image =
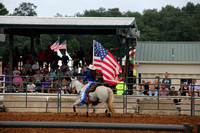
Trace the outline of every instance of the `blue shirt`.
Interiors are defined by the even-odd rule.
[[[88,82],[93,81],[91,82],[95,82],[95,79],[94,78],[90,76],[90,72],[87,72],[85,79],[83,79],[83,83],[84,82],[88,80]]]
[[[42,84],[44,86],[49,86],[50,87],[51,86],[51,82],[50,81],[46,82],[48,81],[43,81]]]
[[[158,95],[158,91],[156,89],[153,91],[150,90],[149,92],[149,96],[156,96]],[[155,95],[153,95],[153,94],[154,94]]]

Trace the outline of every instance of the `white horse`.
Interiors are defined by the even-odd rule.
[[[108,116],[109,118],[111,114],[110,113],[115,113],[113,106],[113,101],[114,97],[113,90],[112,92],[111,88],[103,86],[98,86],[95,90],[94,92],[90,92],[89,95],[89,96],[91,103],[95,102],[99,102],[98,101],[103,103],[105,108],[106,108],[106,114],[108,109],[109,112],[108,111]],[[76,90],[77,92],[77,93],[79,96],[82,88],[83,88],[84,84],[83,84],[76,79],[71,79],[70,87],[72,90]],[[78,99],[73,105],[74,112],[76,113],[76,109],[75,106],[79,104],[80,100],[78,95],[78,97]],[[88,110],[89,104],[86,104],[86,115],[88,118]],[[94,110],[93,111],[94,113]]]

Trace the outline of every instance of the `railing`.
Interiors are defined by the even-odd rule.
[[[200,97],[196,96],[194,96],[194,92],[193,88],[190,92],[191,96],[158,96],[160,95],[154,96],[137,96],[137,92],[141,91],[135,88],[139,85],[141,84],[137,83],[128,83],[128,79],[132,79],[128,77],[125,81],[124,86],[127,85],[128,87],[127,93],[125,93],[122,95],[115,95],[116,100],[117,99],[121,99],[122,100],[114,101],[114,104],[122,104],[114,109],[123,110],[123,113],[128,113],[126,112],[131,111],[136,113],[140,113],[144,110],[150,110],[155,111],[153,110],[170,111],[178,111],[179,113],[183,112],[187,112],[186,114],[193,116],[195,115],[199,115],[200,109]],[[13,103],[11,102],[20,103],[25,103],[24,106],[17,107],[15,106],[8,106],[5,108],[44,108],[47,110],[48,108],[57,109],[57,113],[61,113],[63,108],[72,108],[72,106],[61,106],[65,103],[72,103],[76,101],[62,101],[62,98],[67,97],[71,97],[75,98],[77,94],[65,94],[59,93],[62,91],[61,86],[62,83],[60,79],[58,82],[59,86],[55,87],[49,89],[55,93],[29,93],[25,87],[23,88],[18,88],[24,90],[24,92],[22,93],[13,93],[14,91],[17,92],[16,88],[13,88],[13,86],[6,86],[5,83],[12,85],[13,81],[5,81],[4,79],[0,82],[3,83],[3,87],[1,88],[0,89],[3,89],[2,93],[0,93],[0,96],[14,95],[19,96],[25,96],[25,100],[12,100],[14,101],[4,99],[0,100],[1,102],[8,103]],[[37,102],[46,103],[46,106],[41,106],[43,107],[38,106],[30,107],[29,104],[32,103],[39,103]],[[162,99],[166,100],[166,101],[170,99],[178,99],[178,103],[168,102],[164,102],[166,103],[161,102]],[[47,97],[47,99],[39,100],[36,99],[34,100],[27,99],[31,96],[34,97]],[[157,105],[156,106],[156,108],[154,108],[150,107],[146,108],[140,106],[145,104]],[[162,105],[172,105],[177,108],[169,108],[165,109],[161,108]],[[49,97],[53,97],[57,99],[56,100],[50,101],[48,99]],[[49,106],[47,105],[51,103],[55,103],[57,105],[53,106]],[[23,82],[24,86],[26,86],[26,85],[31,82]],[[37,91],[41,91],[41,87],[37,87]],[[153,80],[156,78],[145,78],[149,80]],[[181,80],[178,78],[171,78],[175,80]],[[171,84],[175,86],[181,85],[179,84]],[[103,107],[97,107],[97,109],[103,109]],[[116,92],[116,88],[114,88],[113,91]],[[79,77],[77,78],[81,79],[84,77]],[[56,84],[55,80],[52,84]],[[161,91],[158,90],[158,95]],[[152,83],[151,85],[157,85],[153,83]],[[152,101],[148,101],[150,99],[154,100]],[[156,84],[159,86],[160,83]],[[67,83],[69,84],[69,80]],[[196,80],[199,81],[199,79]],[[193,86],[195,85],[190,85]],[[133,95],[128,95],[131,94]]]
[[[192,131],[194,127],[188,124],[180,125],[170,125],[152,124],[134,124],[116,123],[103,123],[77,122],[30,122],[24,121],[26,122],[20,121],[0,121],[0,127],[9,128],[71,128],[94,129],[115,129],[133,130],[142,130],[161,131],[173,131],[187,133],[192,133]]]

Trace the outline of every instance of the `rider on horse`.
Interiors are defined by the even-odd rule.
[[[81,93],[81,100],[82,100],[79,104],[79,106],[81,106],[86,103],[91,103],[90,99],[89,98],[89,92],[93,91],[96,86],[95,81],[96,83],[96,76],[97,78],[96,73],[96,71],[93,65],[90,64],[88,68],[88,69],[91,71],[87,72],[86,76],[83,80],[83,82],[88,81],[88,84],[87,84],[82,88]]]

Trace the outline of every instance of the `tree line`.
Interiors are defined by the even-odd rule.
[[[200,41],[200,4],[195,4],[188,2],[184,7],[180,8],[172,6],[173,5],[168,5],[164,7],[159,11],[156,9],[148,9],[143,11],[143,13],[127,11],[128,12],[120,12],[119,8],[106,9],[102,7],[96,10],[86,10],[82,13],[76,13],[75,17],[135,17],[138,28],[141,32],[140,37],[140,41]],[[92,40],[94,39],[102,43],[104,47],[108,49],[113,50],[113,53],[118,55],[119,52],[115,49],[119,48],[119,43],[116,36],[108,35],[103,36],[101,35],[62,35],[64,34],[56,35],[49,35],[45,34],[41,35],[42,45],[40,46],[36,46],[35,49],[37,52],[37,49],[45,49],[49,46],[56,41],[57,37],[60,37],[64,41],[66,38],[67,42],[68,52],[72,53],[76,52],[78,47],[82,46],[85,51],[92,46]],[[11,14],[1,2],[0,5],[0,15],[25,16],[37,16],[36,10],[37,6],[32,3],[28,3],[22,2],[19,6],[15,8],[13,13]],[[18,36],[14,36],[14,47],[18,47],[20,49],[24,48],[24,46],[30,47],[30,38],[26,37]],[[1,50],[0,53],[5,52],[8,47],[8,36],[5,43],[0,42],[0,46]],[[63,16],[62,14],[58,13],[53,17],[67,17],[67,15]]]

